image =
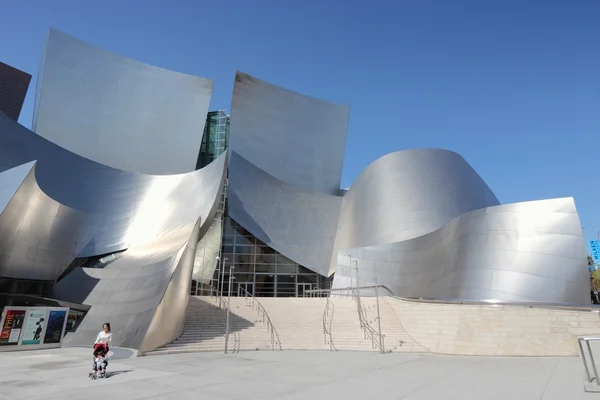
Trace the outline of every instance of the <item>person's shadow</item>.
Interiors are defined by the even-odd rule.
[[[123,374],[134,371],[132,370],[123,370],[119,371],[107,371],[106,376],[106,378],[111,378],[111,377]]]

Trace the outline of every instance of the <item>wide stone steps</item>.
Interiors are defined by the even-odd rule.
[[[276,330],[283,350],[330,350],[329,335],[326,339],[323,330],[323,314],[328,300],[321,298],[259,298],[260,303],[264,306]],[[191,297],[187,311],[185,328],[181,336],[175,341],[147,354],[172,354],[188,352],[224,351],[224,343],[226,310],[218,308],[218,303],[214,297]],[[256,307],[252,307],[252,300],[244,298],[231,298],[229,351],[244,351],[271,350],[271,335],[266,323],[266,319],[259,315]],[[337,350],[354,351],[374,351],[372,341],[361,329],[355,299],[334,297],[330,300],[334,306],[333,318],[326,323],[330,324],[334,346]],[[406,334],[395,312],[382,297],[380,303],[381,326],[385,339],[385,346],[387,351],[414,352],[426,351]],[[377,331],[375,298],[363,298],[362,302],[370,325]],[[275,348],[279,351],[279,344],[275,343]]]

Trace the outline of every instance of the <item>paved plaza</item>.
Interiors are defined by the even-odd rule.
[[[336,399],[419,400],[432,399],[539,400],[571,400],[600,398],[600,394],[584,393],[582,380],[583,370],[580,358],[534,358],[445,356],[426,354],[387,354],[348,352],[249,352],[232,355],[217,353],[199,353],[135,358],[129,350],[115,349],[108,369],[112,375],[108,379],[92,381],[87,376],[91,363],[91,348],[66,348],[53,350],[6,353],[0,353],[0,399],[16,400],[21,399],[104,399],[164,399],[259,400],[274,399],[299,400]]]

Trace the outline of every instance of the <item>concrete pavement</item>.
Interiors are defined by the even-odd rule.
[[[53,350],[7,353],[0,353],[0,399],[20,400],[47,399],[104,399],[118,400],[155,399],[265,400],[270,399],[299,400],[335,399],[420,400],[430,399],[491,400],[561,400],[600,399],[600,394],[585,393],[583,389],[583,367],[579,358],[487,357],[446,356],[430,354],[385,354],[358,352],[248,352],[232,355],[217,353],[181,354],[135,358],[130,350],[116,349],[110,360],[109,371],[112,375],[108,379],[92,381],[87,377],[91,364],[91,348],[66,348]]]

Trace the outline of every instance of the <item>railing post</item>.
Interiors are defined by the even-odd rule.
[[[353,257],[349,256],[350,262],[350,294],[352,297],[353,293],[353,285],[352,268],[352,258]],[[357,282],[357,287],[358,285],[358,280]]]
[[[375,278],[375,290],[376,298],[377,316],[378,322],[379,338],[379,342],[381,353],[384,354],[385,352],[383,343],[383,339],[381,327],[380,309],[379,304],[379,296],[378,289],[377,278]]]
[[[225,346],[224,353],[227,354],[228,348],[229,331],[230,327],[229,328],[230,320],[230,301],[231,297],[232,285],[234,277],[233,276],[234,267],[233,263],[230,267],[229,285],[228,290],[228,297],[227,308],[226,319],[225,342]]]
[[[582,342],[585,339],[581,338],[578,338],[578,345],[580,350],[581,356],[586,374],[588,384],[590,381],[591,383],[591,378],[590,373],[585,354],[583,347]]]
[[[590,362],[592,366],[593,372],[594,370],[594,374],[596,381],[596,385],[600,385],[598,373],[595,363],[594,357],[593,356],[592,351],[589,340],[586,340],[587,347],[588,349],[588,353],[590,358]]]

